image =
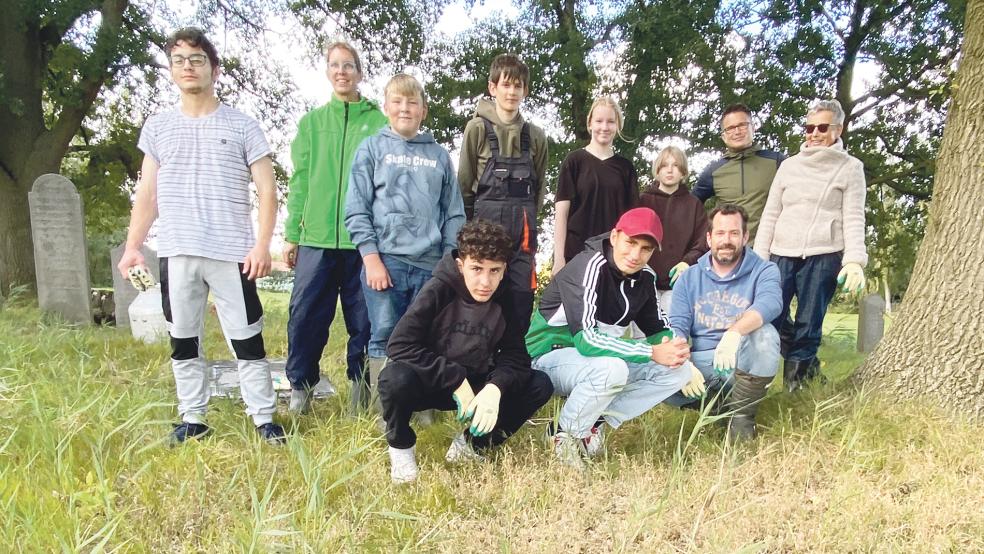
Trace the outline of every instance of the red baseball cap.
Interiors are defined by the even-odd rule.
[[[663,236],[663,230],[661,222],[658,216],[652,209],[645,207],[637,207],[627,211],[621,216],[613,229],[621,231],[630,236],[646,236],[651,238],[659,244],[662,240]]]

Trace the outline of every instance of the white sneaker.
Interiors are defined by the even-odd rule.
[[[451,443],[445,457],[446,461],[453,464],[461,463],[480,462],[485,462],[486,458],[475,451],[470,443],[466,439],[465,434],[461,433]]]
[[[565,465],[577,469],[584,469],[583,451],[584,447],[583,441],[572,436],[567,431],[558,431],[553,436],[554,447],[555,453],[559,461]]]
[[[417,479],[419,471],[415,458],[415,448],[400,449],[389,447],[388,449],[391,465],[391,479],[393,483],[400,484],[409,483],[413,482]]]
[[[581,440],[584,446],[585,454],[590,458],[594,458],[600,455],[604,449],[604,433],[605,423],[602,421],[591,428],[589,436],[582,439]]]
[[[310,412],[313,390],[305,388],[306,389],[292,389],[291,392],[288,408],[289,415],[296,416]]]

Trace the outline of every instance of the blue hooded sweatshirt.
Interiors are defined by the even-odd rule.
[[[692,351],[703,351],[715,349],[724,332],[746,311],[752,309],[758,311],[766,325],[770,323],[780,314],[782,305],[780,273],[775,263],[761,259],[751,248],[746,246],[740,263],[737,268],[725,277],[719,277],[712,268],[710,251],[700,257],[695,267],[684,273],[675,284],[670,309],[670,326],[676,335],[692,339]]]
[[[432,271],[443,255],[456,247],[456,236],[465,219],[463,202],[449,154],[429,133],[419,133],[412,139],[406,139],[387,126],[363,141],[354,155],[345,206],[345,226],[362,257],[374,253],[390,255],[410,265]]]

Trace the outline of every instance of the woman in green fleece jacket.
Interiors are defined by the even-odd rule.
[[[294,168],[289,184],[283,258],[295,271],[294,285],[289,306],[287,376],[293,386],[289,411],[296,415],[309,410],[313,387],[320,381],[319,364],[334,317],[339,294],[342,300],[342,310],[349,337],[347,348],[347,376],[353,383],[352,410],[363,409],[368,403],[368,392],[362,374],[365,352],[369,339],[369,320],[360,281],[362,261],[344,226],[344,206],[351,164],[357,148],[365,138],[374,134],[387,123],[387,119],[375,103],[362,97],[357,88],[363,77],[362,63],[355,48],[345,42],[334,42],[326,48],[327,74],[333,90],[330,102],[306,114],[299,122],[297,134],[291,146],[291,156]]]

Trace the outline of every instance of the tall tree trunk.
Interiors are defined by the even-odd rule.
[[[5,296],[11,285],[27,284],[33,287],[35,283],[35,271],[27,192],[29,189],[23,188],[16,182],[4,175],[0,175],[0,215],[0,288]]]
[[[938,160],[933,200],[925,236],[919,250],[908,291],[889,331],[873,354],[858,371],[857,379],[899,397],[927,397],[947,408],[984,418],[984,262],[984,245],[981,235],[984,230],[984,169],[980,155],[984,132],[984,1],[968,2],[962,54]]]

